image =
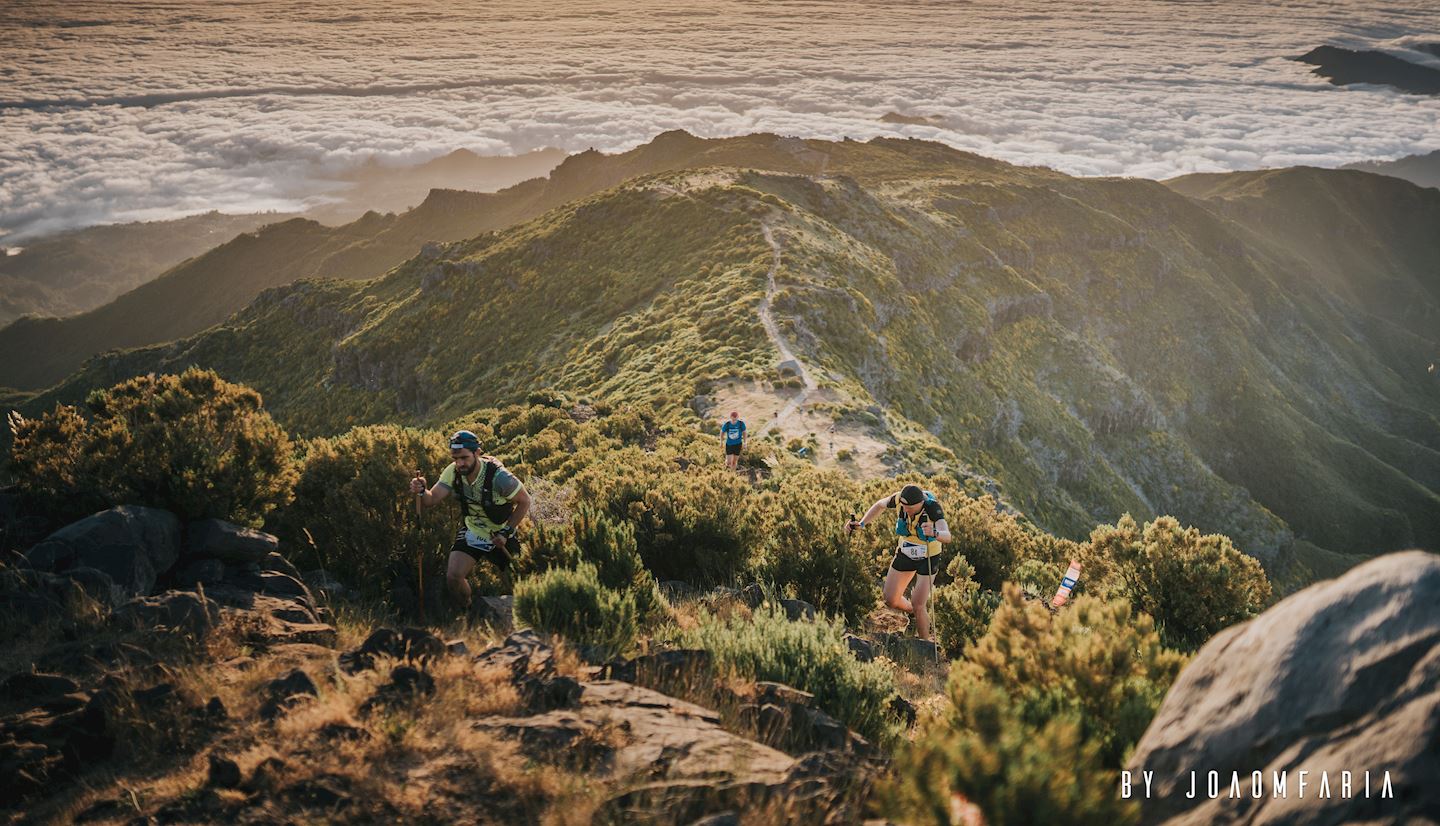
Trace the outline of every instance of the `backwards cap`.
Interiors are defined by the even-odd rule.
[[[480,444],[478,438],[473,432],[466,430],[460,430],[450,437],[450,449],[465,449],[473,451],[478,451]]]

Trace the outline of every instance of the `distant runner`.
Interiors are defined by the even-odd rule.
[[[898,539],[896,553],[887,572],[883,590],[885,605],[915,615],[917,637],[924,640],[933,640],[926,603],[934,585],[934,577],[944,569],[949,560],[941,544],[953,541],[941,505],[931,493],[914,484],[905,486],[899,493],[877,500],[858,521],[848,521],[845,528],[850,532],[865,527],[883,510],[898,507],[899,511],[895,529]],[[913,579],[915,583],[910,599],[905,599],[904,592]]]
[[[744,421],[739,419],[737,411],[731,411],[729,420],[725,421],[720,428],[724,437],[726,466],[730,469],[737,469],[739,460],[746,438],[746,426]]]
[[[531,499],[521,482],[495,458],[478,454],[480,440],[470,431],[462,429],[450,438],[452,463],[445,468],[436,484],[427,490],[424,476],[411,479],[411,492],[424,507],[437,505],[456,491],[461,509],[462,525],[450,553],[447,570],[447,586],[452,600],[467,610],[471,600],[471,590],[467,578],[480,557],[488,560],[506,572],[519,545],[514,540],[515,531],[530,509]]]

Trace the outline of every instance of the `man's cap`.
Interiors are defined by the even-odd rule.
[[[480,444],[478,438],[473,432],[466,430],[460,430],[450,437],[450,449],[465,449],[473,451],[478,451]]]
[[[905,486],[899,494],[899,503],[907,505],[912,505],[919,504],[924,501],[924,491],[917,485],[911,484]]]

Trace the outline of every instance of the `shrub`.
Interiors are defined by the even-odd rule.
[[[965,648],[985,633],[1000,599],[998,592],[982,589],[973,577],[973,569],[964,559],[956,559],[948,571],[954,578],[952,582],[934,589],[930,602],[930,610],[939,645],[949,658],[961,657]]]
[[[385,593],[400,568],[408,577],[420,557],[435,574],[459,524],[458,511],[451,502],[416,515],[414,497],[408,494],[408,483],[418,468],[431,484],[450,459],[443,435],[430,431],[384,425],[356,428],[338,437],[317,439],[307,443],[293,502],[274,516],[271,527],[292,548],[304,548],[312,538],[319,563],[348,584],[373,597]]]
[[[572,520],[571,527],[577,560],[594,564],[601,584],[608,588],[624,591],[632,595],[640,619],[648,625],[661,621],[669,615],[668,606],[660,592],[654,576],[645,568],[638,552],[633,528],[629,524],[613,522],[597,509],[583,505]]]
[[[972,684],[957,690],[954,698],[962,707],[953,717],[959,728],[939,730],[935,723],[921,721],[925,734],[897,757],[898,783],[881,794],[887,818],[907,823],[945,826],[962,821],[955,818],[956,802],[952,790],[979,808],[987,824],[1065,823],[1086,826],[1124,826],[1138,822],[1138,804],[1118,799],[1115,772],[1101,768],[1095,744],[1082,740],[1074,715],[1059,716],[1036,727],[1017,724],[1014,705],[1003,691],[993,686]]]
[[[978,682],[997,685],[1015,699],[1023,720],[1037,725],[1060,711],[1073,710],[1080,716],[1083,739],[1097,744],[1106,767],[1118,767],[1129,748],[1140,738],[1184,661],[1183,655],[1162,645],[1153,620],[1121,600],[1107,602],[1094,597],[1080,597],[1054,616],[1040,601],[1026,601],[1020,587],[1008,584],[988,629],[951,672],[951,685]]]
[[[892,674],[880,664],[858,662],[844,641],[844,626],[837,621],[795,622],[788,620],[783,610],[772,604],[764,604],[749,619],[736,615],[723,620],[703,613],[699,624],[682,635],[683,644],[709,650],[719,671],[748,680],[780,682],[814,694],[816,705],[865,737],[881,745],[890,745],[898,736],[898,722],[889,705],[895,691]]]
[[[889,802],[909,820],[935,822],[936,813],[947,812],[952,789],[978,805],[989,823],[1025,823],[1055,821],[1104,824],[1134,822],[1134,805],[1115,799],[1117,770],[1154,715],[1184,661],[1182,655],[1163,646],[1149,616],[1133,613],[1127,602],[1081,597],[1055,616],[1010,583],[986,633],[953,665],[947,688],[947,705],[935,722],[921,727],[925,734],[900,759],[900,783]]]
[[[247,525],[259,525],[266,514],[289,499],[296,478],[289,436],[264,410],[261,396],[251,388],[222,380],[216,373],[192,368],[179,375],[141,376],[89,394],[81,410],[62,405],[34,420],[14,420],[11,465],[22,495],[66,520],[119,504],[135,504],[167,509],[186,519],[219,518]]]
[[[555,568],[516,583],[514,606],[516,617],[522,622],[540,631],[557,635],[577,645],[592,648],[591,657],[601,659],[620,654],[632,644],[636,632],[637,612],[634,599],[630,594],[602,586],[595,564],[582,562],[575,569]]]
[[[758,566],[759,577],[854,625],[874,607],[877,593],[874,582],[867,575],[865,554],[844,534],[844,503],[855,498],[854,483],[840,473],[801,468],[780,478],[777,490],[759,497],[753,509],[761,535],[766,536],[764,557]]]
[[[702,587],[706,587],[730,581],[745,567],[760,541],[749,516],[749,486],[734,474],[714,466],[705,466],[684,474],[671,472],[661,476],[635,501],[629,502],[627,518],[634,523],[638,549],[646,566],[657,578],[683,580]]]
[[[1259,562],[1235,549],[1228,538],[1221,535],[1202,535],[1194,528],[1182,528],[1173,517],[1161,517],[1140,529],[1128,513],[1114,526],[1102,526],[1092,532],[1091,543],[1097,554],[1111,559],[1126,596],[1156,618],[1168,643],[1192,650],[1225,627],[1258,614],[1271,597],[1271,586]]]

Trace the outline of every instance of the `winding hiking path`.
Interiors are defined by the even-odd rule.
[[[774,296],[776,292],[776,275],[781,259],[781,247],[768,222],[762,222],[762,232],[772,251],[772,261],[767,276],[767,291],[757,310],[758,316],[767,335],[781,356],[781,363],[793,362],[803,383],[802,387],[781,410],[757,431],[756,438],[764,436],[776,425],[792,416],[808,399],[811,392],[817,389],[817,385],[803,361],[794,355],[781,333],[771,311]]]

